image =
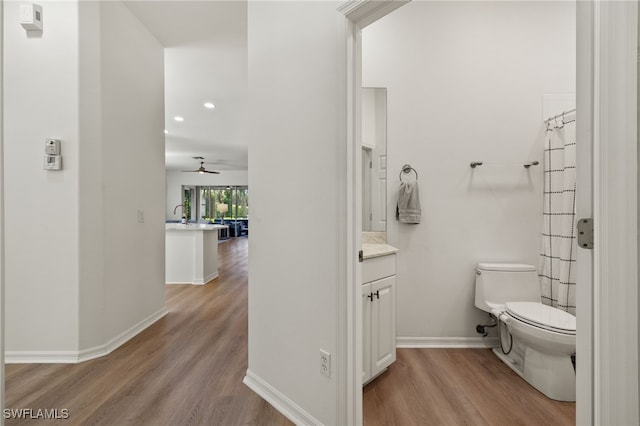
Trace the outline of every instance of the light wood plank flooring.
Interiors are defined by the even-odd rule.
[[[396,362],[384,373],[364,388],[363,401],[363,416],[365,426],[417,425],[506,425],[550,425],[559,426],[575,424],[575,404],[552,401],[533,388],[503,363],[488,349],[398,349]]]
[[[247,367],[247,239],[239,238],[219,244],[220,278],[205,286],[167,286],[167,304],[170,314],[108,356],[77,365],[27,364],[6,366],[6,408],[70,409],[70,419],[55,422],[7,420],[7,425],[168,425],[291,425],[289,421],[241,383]],[[487,350],[421,349],[400,349],[397,361],[389,370],[364,389],[364,418],[366,426],[421,425],[570,425],[575,423],[574,405],[550,401],[530,387]]]
[[[76,365],[31,364],[6,366],[6,408],[70,409],[70,420],[59,420],[56,424],[125,426],[129,425],[290,425],[288,420],[244,385],[242,381],[247,367],[247,238],[236,238],[219,244],[220,278],[204,286],[179,285],[167,286],[168,315],[108,356]],[[6,425],[50,424],[41,420],[24,421],[8,420]]]

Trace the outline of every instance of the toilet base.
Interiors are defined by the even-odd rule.
[[[514,359],[507,355],[503,354],[500,348],[493,348],[493,353],[522,378],[539,391],[549,398],[554,400],[568,402],[575,402],[575,374],[570,357],[564,356],[554,356],[547,354],[543,354],[530,347],[526,347],[524,356],[524,360],[522,364],[518,363]]]

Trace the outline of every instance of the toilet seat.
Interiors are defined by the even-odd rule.
[[[576,335],[576,318],[572,315],[559,309],[537,302],[507,302],[505,305],[507,313],[514,318],[530,325],[536,327],[557,333],[568,335]]]

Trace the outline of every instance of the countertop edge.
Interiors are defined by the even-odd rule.
[[[400,250],[386,243],[365,243],[362,245],[363,255],[363,260],[395,254]]]
[[[215,231],[219,229],[227,229],[230,227],[226,225],[208,225],[204,226],[182,227],[173,226],[165,227],[165,231]]]

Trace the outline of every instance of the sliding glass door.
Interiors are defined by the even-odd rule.
[[[208,223],[222,223],[228,225],[232,228],[230,234],[233,236],[246,235],[248,231],[249,205],[249,195],[247,186],[183,186],[183,199],[188,205],[189,217],[193,221]]]

